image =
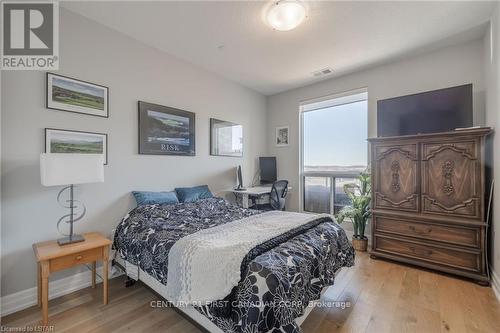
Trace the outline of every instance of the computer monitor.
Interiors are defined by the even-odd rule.
[[[260,173],[260,180],[261,184],[267,184],[274,183],[277,179],[277,174],[276,157],[260,157],[259,159]]]

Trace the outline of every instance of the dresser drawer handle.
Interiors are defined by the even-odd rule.
[[[432,232],[432,228],[430,227],[429,227],[426,229],[422,231],[423,230],[418,230],[413,226],[409,226],[409,229],[415,233],[420,234],[428,234]]]
[[[80,260],[84,257],[82,255],[78,255],[78,257],[77,255],[75,259],[78,260]]]
[[[409,248],[414,254],[419,255],[429,256],[433,254],[433,252],[432,250],[418,249],[414,247],[409,247]],[[419,251],[420,250],[422,251]]]

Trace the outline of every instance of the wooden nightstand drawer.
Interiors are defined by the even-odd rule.
[[[102,259],[103,255],[103,248],[96,248],[92,249],[78,253],[71,254],[63,257],[55,258],[50,261],[50,271],[53,272],[61,270],[81,264],[90,263]]]

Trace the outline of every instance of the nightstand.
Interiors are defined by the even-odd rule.
[[[96,282],[96,262],[101,259],[103,263],[103,303],[107,305],[108,299],[108,271],[109,249],[111,241],[98,232],[83,234],[85,241],[59,246],[56,240],[33,244],[33,248],[38,265],[38,305],[42,307],[42,325],[48,325],[48,282],[50,273],[73,267],[79,265],[88,263],[92,263],[92,287],[95,288]]]

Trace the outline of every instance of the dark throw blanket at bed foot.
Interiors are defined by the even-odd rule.
[[[354,251],[343,229],[330,219],[322,217],[316,224],[280,241],[276,241],[270,246],[255,250],[242,267],[242,278],[230,297],[207,306],[195,307],[198,311],[206,316],[225,333],[285,332],[289,333],[302,331],[294,321],[303,314],[310,301],[318,300],[323,288],[333,284],[336,271],[343,267],[351,267],[354,263]],[[142,206],[131,211],[118,226],[115,235],[114,246],[122,258],[136,265],[163,284],[167,283],[169,249],[181,238],[198,231],[227,223],[260,213],[256,211],[237,207],[220,198],[211,198],[188,204]]]
[[[300,327],[294,321],[303,314],[310,301],[318,300],[324,287],[333,285],[336,272],[341,268],[353,266],[355,253],[343,229],[331,220],[317,226],[298,236],[266,252],[252,260],[244,277],[237,287],[236,294],[236,302],[232,304],[230,317],[226,318],[217,308],[226,306],[226,303],[196,308],[226,333],[239,332],[247,333],[268,332],[281,332],[292,333],[301,332]]]

